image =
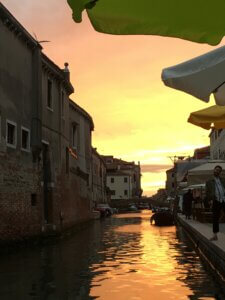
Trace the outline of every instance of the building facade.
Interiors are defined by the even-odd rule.
[[[133,162],[127,162],[123,160],[115,158],[112,156],[102,156],[105,162],[106,166],[107,177],[106,186],[110,189],[111,193],[111,200],[119,199],[117,200],[124,199],[132,199],[137,200],[141,197],[142,193],[141,184],[141,172],[140,163],[136,164]]]
[[[93,205],[92,196],[92,149],[91,145],[92,139],[92,132],[94,129],[94,124],[92,118],[87,112],[70,99],[69,136],[69,147],[67,150],[67,156],[66,169],[68,178],[67,181],[69,184],[67,192],[67,196],[70,203],[67,207],[67,212],[64,210],[64,220],[66,223],[66,215],[69,219],[69,226],[73,225],[76,222],[81,222],[89,220],[92,215],[92,209]]]
[[[98,153],[96,148],[92,148],[92,192],[93,206],[94,206],[100,203],[106,203],[108,202],[106,184],[106,166],[104,161],[99,153]]]
[[[175,195],[176,184],[175,173],[175,168],[173,167],[166,171],[166,190],[167,196],[171,196],[171,197]]]
[[[42,191],[43,213],[44,223],[42,228],[43,232],[50,229],[58,231],[62,230],[62,225],[67,224],[66,222],[62,223],[63,219],[63,212],[68,205],[67,201],[68,199],[64,193],[68,186],[68,176],[66,168],[66,153],[69,146],[69,96],[74,90],[69,80],[68,72],[61,69],[50,60],[47,56],[42,53],[41,56],[42,67],[41,80],[41,91],[42,89],[41,102],[42,111],[41,113],[42,127],[41,150],[40,161],[42,172],[42,178],[41,183]]]
[[[48,233],[53,231],[58,233],[72,227],[80,222],[90,220],[92,207],[92,164],[91,135],[94,127],[92,119],[86,112],[69,98],[74,89],[70,82],[68,64],[62,69],[42,53],[42,47],[10,13],[0,2],[0,39],[5,41],[0,46],[0,62],[0,198],[0,241],[7,241],[22,240]]]
[[[220,159],[225,160],[225,130],[223,129],[212,129],[210,135],[209,134],[210,140],[210,157],[213,161],[214,160]]]
[[[132,184],[131,177],[128,173],[127,175],[125,172],[116,171],[118,172],[111,173],[107,173],[107,179],[106,183],[108,188],[110,189],[111,199],[111,200],[120,199],[127,199],[127,200],[132,198]]]
[[[210,146],[205,146],[207,147],[198,148],[194,150],[193,160],[194,159],[210,159]]]
[[[1,43],[0,52],[0,155],[0,235],[1,241],[10,240],[23,239],[40,234],[41,230],[43,206],[41,199],[42,190],[40,185],[42,172],[39,160],[41,149],[41,83],[39,79],[41,78],[41,47],[15,19],[5,7],[0,2],[0,39],[5,43]]]

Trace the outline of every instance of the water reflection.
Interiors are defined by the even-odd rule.
[[[182,228],[178,227],[176,233],[176,238],[181,242],[177,243],[175,240],[171,247],[177,249],[176,253],[172,254],[178,262],[176,269],[177,275],[177,279],[184,283],[191,289],[192,293],[189,297],[189,299],[225,299],[225,295],[223,295],[219,285],[216,284],[214,280],[211,273],[207,273],[193,248],[193,246],[187,238]]]
[[[155,299],[159,300],[180,299],[225,299],[211,276],[204,270],[198,257],[184,235],[182,229],[173,227],[158,228],[149,224],[149,211],[141,213],[118,215],[103,221],[96,221],[94,225],[77,234],[73,238],[69,238],[55,245],[51,245],[35,250],[28,250],[15,254],[8,255],[0,258],[0,299],[7,300],[24,300],[28,299],[53,300],[80,300],[97,299],[110,300],[115,298],[123,300],[138,299]]]

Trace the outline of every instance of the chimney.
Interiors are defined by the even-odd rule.
[[[63,71],[67,80],[70,81],[70,72],[68,66],[70,65],[66,62],[64,63],[65,69],[64,67]]]

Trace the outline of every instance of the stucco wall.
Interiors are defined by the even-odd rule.
[[[28,48],[24,42],[20,40],[0,22],[0,34],[1,40],[5,43],[1,43],[0,52],[1,61],[0,59],[0,112],[2,120],[2,134],[5,138],[6,126],[6,118],[17,123],[18,135],[18,147],[20,147],[20,130],[21,126],[24,126],[31,130],[32,95],[32,71],[33,67],[32,56],[32,51]]]
[[[107,202],[106,193],[106,168],[99,155],[93,150],[92,157],[92,191],[93,203],[94,205],[97,203],[103,203]]]
[[[225,130],[215,130],[211,133],[210,138],[210,158],[215,160],[216,159],[225,159]]]
[[[107,187],[109,187],[111,191],[113,190],[115,191],[115,195],[111,195],[111,199],[127,199],[131,198],[132,190],[131,177],[126,175],[120,175],[122,176],[117,175],[115,176],[111,175],[107,175],[107,182],[106,180]],[[124,178],[126,177],[127,178],[127,182],[124,182]],[[114,183],[111,182],[111,178],[114,178]],[[124,190],[127,190],[127,195],[125,195]]]

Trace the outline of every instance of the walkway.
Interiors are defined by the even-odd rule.
[[[218,241],[209,241],[209,238],[212,237],[212,224],[208,223],[201,223],[197,221],[193,220],[186,220],[184,216],[178,213],[178,221],[184,228],[186,232],[189,236],[195,245],[197,251],[200,255],[207,263],[207,264],[216,274],[221,281],[222,281],[225,288],[225,223],[220,223],[220,232],[218,235]]]
[[[187,223],[189,226],[196,230],[203,236],[207,239],[211,238],[213,234],[212,231],[212,224],[208,223],[201,223],[197,221],[190,219],[192,220],[186,220],[184,216],[181,214],[179,214],[179,218],[183,220],[182,221]],[[225,256],[225,223],[220,223],[220,231],[218,234],[218,241],[209,242],[212,243],[223,251]]]

